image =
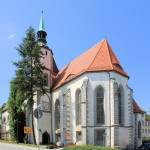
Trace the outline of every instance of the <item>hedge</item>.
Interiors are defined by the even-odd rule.
[[[84,146],[71,146],[63,148],[63,150],[117,150],[119,149],[113,148],[105,147],[90,145],[86,145]]]

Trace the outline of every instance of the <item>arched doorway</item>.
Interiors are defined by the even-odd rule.
[[[47,132],[47,131],[43,133],[42,136],[42,143],[43,145],[47,145],[50,144],[50,137],[48,133]]]

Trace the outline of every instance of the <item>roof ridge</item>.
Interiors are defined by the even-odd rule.
[[[123,68],[118,59],[113,50],[108,42],[107,40],[107,44],[110,58],[111,62],[111,65],[114,70],[116,70],[116,66],[113,65],[117,64],[120,66],[118,67],[122,69],[121,70],[127,74]],[[113,61],[113,56],[116,62],[115,64]],[[127,76],[128,76],[129,75],[127,75]]]
[[[113,68],[112,61],[110,53],[109,47],[107,39],[106,40],[107,47],[108,51],[109,57],[111,64],[112,69]]]
[[[104,39],[98,51],[93,60],[89,66],[86,70],[87,71],[90,67],[94,61],[98,54],[101,48],[104,43],[105,39]]]

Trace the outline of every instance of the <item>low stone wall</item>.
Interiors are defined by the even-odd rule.
[[[10,134],[7,132],[3,133],[1,133],[1,139],[3,140],[10,141]]]

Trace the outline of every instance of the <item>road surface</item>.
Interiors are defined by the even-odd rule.
[[[10,144],[0,143],[0,150],[39,150],[36,148],[25,146],[18,145],[14,144]]]
[[[31,147],[18,145],[14,144],[12,144],[0,143],[0,150],[38,150],[38,148]],[[62,150],[62,148],[58,148],[60,149],[54,149],[57,150]],[[40,147],[40,150],[49,150],[47,149],[41,149]]]

